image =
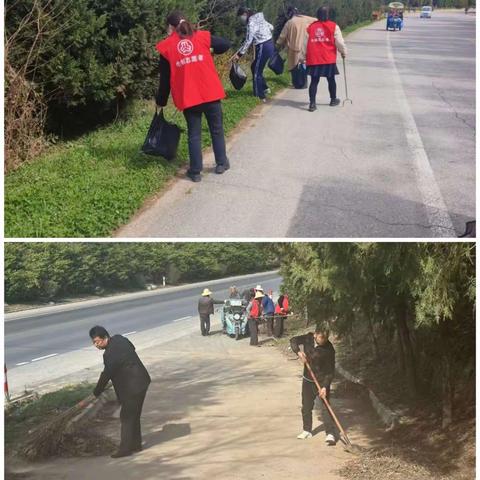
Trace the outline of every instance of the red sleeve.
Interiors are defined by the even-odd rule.
[[[198,30],[196,33],[197,38],[206,48],[210,49],[211,47],[211,34],[209,31],[203,30]]]
[[[162,40],[156,44],[156,50],[164,57],[168,60],[167,53],[167,49],[166,40]]]

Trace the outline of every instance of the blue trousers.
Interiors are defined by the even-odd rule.
[[[265,97],[265,91],[268,87],[263,74],[264,69],[268,61],[274,52],[274,44],[272,38],[270,40],[255,46],[255,59],[251,66],[253,81],[253,88],[254,96],[264,99]]]
[[[216,165],[223,165],[228,164],[228,159],[226,153],[225,139],[223,125],[223,114],[220,100],[201,104],[184,110],[184,115],[187,123],[188,131],[188,142],[190,161],[189,173],[194,174],[198,174],[202,171],[203,167],[201,136],[202,131],[201,127],[202,121],[202,114],[206,117],[212,141],[212,144]]]

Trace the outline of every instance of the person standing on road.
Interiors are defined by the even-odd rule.
[[[276,45],[278,49],[286,48],[288,53],[287,56],[287,67],[291,74],[293,84],[295,87],[295,72],[301,62],[301,56],[304,40],[307,34],[307,30],[308,26],[317,20],[316,18],[300,14],[297,8],[289,6],[286,13],[288,19],[283,28],[276,42]]]
[[[224,53],[232,46],[228,40],[218,37],[212,36],[210,32],[197,30],[180,12],[176,11],[167,16],[168,32],[168,38],[158,43],[155,47],[160,54],[160,83],[156,99],[157,106],[163,107],[167,104],[169,95],[171,90],[174,103],[178,110],[183,111],[187,123],[190,166],[187,175],[192,181],[197,182],[201,180],[201,172],[203,168],[201,134],[202,114],[206,116],[207,121],[210,132],[216,165],[215,172],[220,175],[230,168],[226,150],[221,101],[226,96],[220,79],[215,67],[211,51],[218,54]]]
[[[304,364],[308,361],[311,368],[321,387],[319,392],[305,364],[304,367],[302,389],[302,407],[303,431],[296,437],[299,439],[307,439],[312,437],[312,413],[314,405],[314,400],[318,394],[321,399],[325,399],[330,400],[330,390],[334,375],[335,367],[335,351],[333,346],[329,340],[329,331],[327,327],[320,326],[316,328],[315,333],[292,337],[290,341],[290,345],[293,352],[297,354]],[[321,410],[322,418],[326,434],[325,442],[329,445],[335,445],[336,441],[336,433],[334,423],[327,409],[323,400],[321,402]],[[303,352],[299,349],[303,345]]]
[[[278,298],[274,313],[275,313],[275,317],[274,334],[275,337],[279,338],[283,335],[284,329],[284,323],[286,319],[286,315],[288,314],[289,304],[288,295],[281,294]]]
[[[200,324],[201,332],[202,336],[208,336],[210,331],[210,315],[214,314],[214,304],[222,304],[225,302],[215,300],[211,297],[212,293],[208,288],[205,288],[198,302],[198,311],[200,318]]]
[[[253,42],[255,49],[254,60],[251,66],[253,81],[253,94],[264,102],[266,101],[266,96],[270,91],[263,74],[264,69],[268,61],[274,52],[274,46],[272,32],[274,28],[270,23],[266,21],[262,12],[255,13],[251,9],[244,7],[240,7],[237,12],[237,17],[239,17],[242,24],[246,26],[246,38],[242,45],[235,55],[230,59],[234,62],[238,61],[248,50]]]
[[[262,306],[261,299],[265,296],[261,291],[257,291],[254,296],[252,296],[250,301],[246,309],[246,315],[248,320],[248,324],[250,335],[250,346],[258,346],[258,324],[262,315]]]
[[[336,64],[338,49],[344,59],[346,57],[347,51],[340,28],[337,24],[329,20],[329,9],[326,7],[321,7],[317,12],[318,21],[311,24],[307,29],[307,33],[302,51],[301,58],[306,60],[307,72],[311,79],[309,90],[310,105],[308,110],[312,112],[316,110],[316,100],[317,90],[320,78],[325,77],[327,78],[330,97],[330,106],[337,106],[340,102],[336,95],[336,86],[335,75],[339,74]]]
[[[267,325],[267,332],[269,336],[273,336],[273,326],[275,309],[275,305],[272,298],[272,293],[270,290],[269,294],[264,296],[262,300],[262,306]]]
[[[104,369],[100,376],[93,393],[97,397],[103,392],[110,379],[121,406],[120,418],[121,422],[121,439],[118,451],[110,457],[115,458],[125,457],[142,450],[142,443],[140,419],[144,401],[151,379],[145,367],[139,358],[132,343],[126,338],[120,335],[115,335],[111,337],[105,328],[100,326],[95,326],[89,330],[89,335],[96,349],[104,350],[103,358],[104,364]]]

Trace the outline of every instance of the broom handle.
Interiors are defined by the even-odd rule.
[[[344,437],[348,445],[352,445],[346,433],[332,409],[327,399],[326,398],[322,398],[328,410],[335,422],[340,431]],[[307,360],[305,360],[305,364],[314,382],[317,387],[319,393],[320,393],[321,387]]]
[[[345,59],[346,58],[342,57],[343,63],[344,77],[345,87],[346,97],[348,100],[348,90],[347,86],[346,71]]]

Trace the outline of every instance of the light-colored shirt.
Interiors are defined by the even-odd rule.
[[[244,42],[240,48],[237,53],[240,55],[244,55],[247,51],[251,44],[257,45],[266,42],[272,38],[272,32],[274,28],[270,23],[266,21],[262,12],[259,12],[249,17],[247,25],[247,31],[246,38]]]

